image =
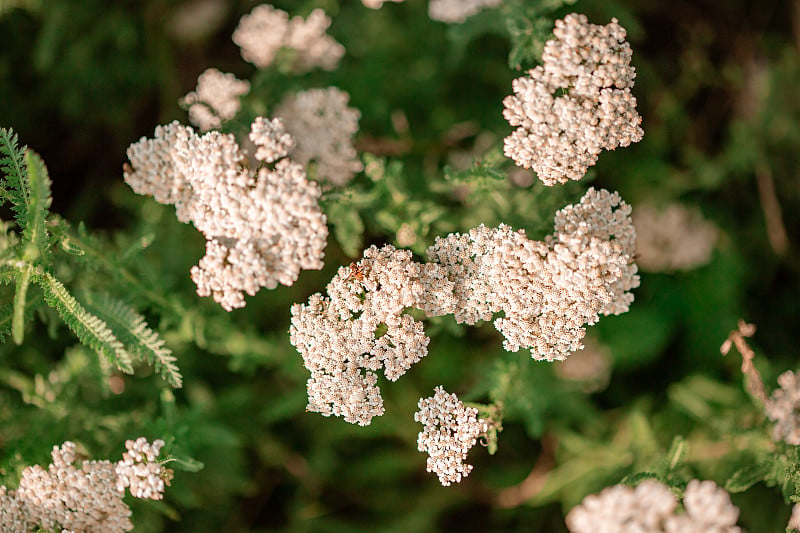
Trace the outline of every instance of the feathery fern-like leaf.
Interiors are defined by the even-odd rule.
[[[68,252],[72,255],[80,258],[87,266],[91,263],[95,268],[102,269],[109,274],[120,284],[123,289],[144,297],[154,304],[160,311],[169,313],[175,316],[182,316],[184,311],[180,304],[165,296],[142,281],[135,274],[128,270],[121,258],[127,254],[129,250],[119,252],[113,251],[99,239],[95,236],[90,234],[81,224],[75,229],[66,221],[54,214],[50,226],[56,239],[62,243],[67,242],[70,249]]]
[[[24,339],[25,313],[27,302],[27,292],[31,279],[34,267],[29,264],[24,266],[16,272],[16,290],[13,303],[12,336],[14,341],[17,345],[21,345]]]
[[[27,146],[18,147],[18,138],[12,129],[0,128],[0,170],[6,176],[2,181],[3,188],[2,193],[3,199],[12,202],[16,219],[20,218],[27,203],[26,197],[21,194],[24,189],[23,184],[27,179],[27,170],[25,166],[24,157]]]
[[[25,218],[25,224],[21,225],[26,257],[37,255],[45,261],[49,253],[49,238],[46,226],[48,211],[52,201],[48,171],[41,157],[29,148],[25,154],[25,161],[27,169],[28,203],[28,208]]]
[[[165,341],[154,331],[148,327],[144,317],[122,301],[112,298],[106,294],[102,294],[86,306],[106,322],[118,338],[128,349],[132,353],[148,364],[153,365],[156,372],[160,374],[167,383],[176,388],[182,387],[182,377],[170,349],[164,347]]]
[[[22,231],[24,246],[23,259],[30,261],[39,258],[46,260],[49,249],[49,242],[46,226],[48,211],[52,200],[50,190],[50,181],[46,167],[40,156],[26,147],[18,148],[18,136],[12,131],[0,128],[0,169],[4,174],[2,194],[3,198],[11,202],[15,220]]]
[[[34,279],[43,291],[46,303],[55,309],[67,325],[80,340],[83,344],[109,359],[118,369],[129,374],[133,372],[131,356],[104,321],[88,312],[69,292],[57,279],[47,272],[38,271]]]

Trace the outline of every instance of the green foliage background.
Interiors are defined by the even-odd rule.
[[[421,0],[370,10],[354,0],[275,2],[294,16],[322,6],[334,20],[330,33],[348,49],[338,70],[294,76],[276,69],[258,72],[241,60],[229,34],[255,2],[227,2],[221,20],[193,36],[177,36],[169,22],[186,2],[167,0],[125,1],[0,1],[0,126],[13,129],[32,152],[27,169],[39,186],[52,186],[52,206],[43,194],[39,222],[22,219],[6,205],[2,220],[18,222],[0,246],[3,262],[26,252],[31,272],[5,267],[0,274],[0,428],[0,483],[14,487],[25,464],[47,464],[52,445],[77,441],[92,458],[117,458],[127,437],[164,438],[178,472],[164,502],[131,502],[137,531],[564,531],[563,514],[587,494],[621,481],[655,476],[679,488],[693,477],[726,483],[742,513],[739,524],[753,532],[784,531],[792,501],[800,500],[797,447],[775,445],[761,408],[743,389],[738,354],[721,357],[718,348],[740,317],[756,324],[756,363],[771,391],[778,373],[798,367],[800,188],[800,6],[797,2],[681,1],[515,0],[454,27],[431,21]],[[628,203],[676,201],[698,206],[722,231],[712,262],[693,272],[643,275],[629,314],[603,318],[589,333],[608,347],[614,360],[611,382],[593,394],[556,377],[550,365],[531,360],[528,353],[506,353],[492,326],[466,328],[447,319],[429,320],[430,355],[399,381],[383,387],[388,412],[366,429],[305,412],[307,371],[288,340],[289,306],[323,289],[338,267],[354,261],[366,244],[396,243],[398,230],[407,223],[418,237],[410,248],[420,255],[437,235],[505,222],[539,239],[551,230],[554,211],[578,199],[589,184],[617,190]],[[196,76],[212,66],[253,82],[242,112],[225,130],[241,131],[255,114],[267,112],[286,92],[335,85],[351,93],[350,105],[362,111],[357,146],[368,168],[345,188],[326,191],[324,205],[331,229],[324,271],[302,273],[298,284],[251,296],[245,309],[228,314],[212,301],[198,298],[187,272],[203,254],[204,239],[193,227],[176,222],[173,209],[135,195],[121,179],[126,147],[161,123],[187,117],[176,101],[195,86]],[[634,89],[646,137],[634,146],[605,153],[583,181],[553,188],[513,186],[505,177],[514,164],[502,156],[502,138],[511,131],[501,112],[513,79],[534,65],[556,19],[576,10],[600,25],[615,16],[628,31],[638,75]],[[503,428],[494,456],[477,446],[469,456],[476,469],[460,486],[441,488],[416,447],[415,402],[441,384],[470,402],[504,402]],[[790,244],[782,251],[770,242],[758,177],[772,177]],[[55,282],[86,312],[102,320],[122,348],[98,346],[110,337],[86,341]],[[453,168],[451,153],[482,143],[489,147],[466,169]],[[526,478],[539,484],[520,498],[512,497]],[[172,355],[183,379],[181,389],[169,366]],[[121,395],[111,392],[111,382],[125,385]],[[131,357],[128,366],[118,359],[120,348]]]

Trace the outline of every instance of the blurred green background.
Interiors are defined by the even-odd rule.
[[[742,388],[738,354],[719,355],[719,347],[741,317],[759,327],[751,343],[769,391],[780,372],[797,367],[800,324],[800,1],[684,1],[516,0],[453,27],[428,19],[426,2],[412,0],[371,11],[355,0],[274,3],[294,16],[322,6],[334,21],[329,32],[348,49],[337,71],[292,76],[254,71],[229,37],[238,22],[257,3],[202,1],[0,0],[0,126],[10,127],[47,162],[53,184],[53,211],[74,223],[84,222],[114,266],[99,261],[95,271],[65,261],[58,272],[76,290],[122,291],[169,343],[184,376],[184,388],[172,391],[146,367],[126,379],[124,394],[109,392],[107,370],[62,327],[33,321],[24,345],[0,345],[0,468],[13,487],[24,464],[47,463],[51,445],[74,439],[98,458],[117,456],[126,437],[173,435],[177,452],[205,464],[200,472],[179,472],[163,503],[132,503],[137,531],[564,531],[563,514],[588,493],[655,466],[679,434],[691,444],[684,475],[723,481],[739,467],[758,460],[771,450],[762,416]],[[606,348],[612,360],[609,384],[591,390],[556,376],[551,364],[533,362],[527,353],[505,353],[492,325],[468,328],[446,319],[427,321],[431,353],[400,381],[383,386],[387,412],[366,429],[305,412],[307,371],[288,340],[289,306],[323,289],[337,268],[356,259],[363,244],[395,243],[402,222],[414,225],[418,255],[440,234],[504,222],[540,238],[552,230],[552,212],[579,198],[589,184],[617,190],[629,204],[678,202],[697,207],[720,231],[711,262],[692,271],[643,274],[630,313],[602,319],[589,335]],[[249,297],[247,307],[229,314],[196,295],[187,271],[203,254],[204,239],[194,228],[176,222],[173,210],[135,195],[121,179],[126,147],[172,119],[188,122],[177,102],[210,66],[254,83],[245,109],[270,108],[287,92],[336,84],[362,113],[356,147],[387,163],[382,181],[359,175],[342,196],[332,191],[324,204],[333,227],[323,272],[304,272],[297,284]],[[502,99],[511,92],[511,81],[531,66],[555,19],[575,10],[601,25],[616,17],[627,30],[637,74],[635,89],[646,137],[639,144],[604,153],[583,181],[548,190],[537,182],[521,188],[504,178],[514,166],[501,157],[502,138],[512,131],[502,116]],[[476,446],[469,456],[476,470],[459,486],[440,487],[416,447],[415,403],[440,384],[470,401],[504,398],[506,419],[495,456]],[[789,512],[778,489],[759,484],[733,498],[743,511],[739,524],[751,531],[783,531]],[[112,273],[123,265],[141,284],[127,285]],[[463,172],[454,161],[454,151],[479,162]],[[160,304],[141,291],[145,286],[165,299]]]

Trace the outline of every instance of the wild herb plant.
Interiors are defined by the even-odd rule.
[[[58,0],[46,8],[39,2],[0,3],[0,34],[12,36],[0,58],[0,174],[4,207],[0,259],[0,529],[160,531],[358,530],[649,531],[790,531],[800,520],[789,516],[800,497],[796,370],[798,186],[793,162],[798,142],[796,85],[800,63],[784,6],[756,17],[740,6],[718,4],[715,16],[650,3],[490,0],[239,3],[159,0],[98,11],[92,3]],[[41,126],[42,115],[71,134],[60,154]],[[114,150],[82,142],[84,130],[113,130]],[[117,464],[87,459],[117,456],[124,445],[128,450]],[[94,485],[80,481],[81,472],[96,472]],[[678,36],[662,47],[664,33]]]

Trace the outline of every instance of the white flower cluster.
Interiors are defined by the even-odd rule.
[[[61,446],[54,446],[51,454],[53,462],[45,469],[37,465],[24,468],[17,491],[9,490],[4,486],[0,487],[0,531],[12,533],[25,533],[40,528],[46,530],[123,532],[134,528],[130,520],[131,511],[123,500],[124,488],[120,491],[118,474],[122,464],[127,462],[128,454],[116,465],[108,461],[82,461],[79,467],[75,465],[78,458],[75,444],[68,441]],[[156,440],[151,448],[143,437],[135,441],[141,453],[149,454],[154,461],[163,442]],[[157,494],[152,492],[147,496],[141,496],[132,490],[132,496],[160,499],[164,489],[162,481]],[[158,475],[165,479],[171,478],[171,470],[160,468]]]
[[[409,308],[421,309],[428,316],[454,315],[458,322],[469,324],[491,319],[493,314],[503,310],[505,317],[495,319],[496,328],[505,336],[504,347],[511,352],[527,346],[535,359],[562,359],[580,347],[586,324],[595,324],[600,314],[625,313],[633,297],[628,291],[639,284],[632,260],[634,237],[629,208],[615,192],[589,190],[580,203],[563,209],[555,215],[555,233],[544,242],[533,241],[503,225],[493,230],[480,226],[466,235],[454,234],[439,240],[428,251],[429,263],[415,263],[410,252],[389,247],[367,249],[362,260],[348,268],[343,266],[327,287],[328,298],[315,293],[306,305],[293,305],[289,340],[299,351],[311,376],[308,382],[309,411],[344,417],[348,422],[366,425],[384,410],[375,372],[383,367],[386,378],[395,381],[426,354],[429,340],[420,323],[405,312]]]
[[[117,477],[116,487],[119,492],[124,492],[125,488],[129,488],[131,495],[137,498],[158,500],[162,499],[165,487],[165,478],[167,470],[157,461],[161,449],[165,444],[163,440],[157,439],[151,444],[143,437],[139,437],[136,441],[128,440],[125,444],[127,452],[123,453],[123,459],[116,464],[115,469]]]
[[[431,19],[447,23],[462,23],[468,18],[476,14],[483,9],[488,8],[496,7],[502,4],[503,0],[430,0],[429,7],[429,16]]]
[[[328,298],[318,294],[312,295],[306,305],[295,304],[291,310],[290,341],[302,355],[306,368],[312,373],[307,385],[309,399],[307,409],[328,416],[341,416],[350,423],[368,425],[374,417],[384,413],[383,401],[377,383],[377,371],[382,368],[386,378],[395,381],[427,353],[428,340],[421,323],[405,312],[407,308],[419,308],[435,314],[437,309],[436,293],[428,288],[441,286],[444,294],[451,285],[438,265],[415,263],[411,258],[411,252],[388,246],[379,249],[373,246],[365,251],[363,259],[349,268],[341,267],[328,286]]]
[[[455,394],[449,394],[440,386],[437,386],[433,397],[420,399],[418,405],[419,410],[414,414],[414,420],[425,426],[418,436],[418,451],[428,453],[427,471],[436,474],[444,487],[454,483],[458,483],[472,471],[473,466],[464,462],[470,449],[476,444],[477,437],[488,430],[487,421],[477,418],[478,410],[464,405]]]
[[[780,388],[776,389],[765,403],[765,411],[769,419],[775,423],[773,437],[775,441],[784,441],[792,445],[800,445],[800,376],[792,371],[786,371],[777,378]]]
[[[546,42],[542,58],[543,64],[529,71],[529,76],[516,79],[513,83],[514,94],[504,98],[504,116],[516,130],[505,139],[504,150],[520,167],[533,168],[542,182],[548,186],[582,178],[589,166],[594,165],[600,152],[642,140],[641,118],[636,109],[636,100],[631,93],[636,71],[630,64],[632,50],[625,40],[626,32],[613,18],[610,24],[603,26],[590,24],[584,15],[572,14],[556,22],[554,31],[555,39]]]
[[[130,146],[127,153],[131,163],[124,171],[124,179],[138,194],[152,195],[158,202],[175,205],[178,220],[191,223],[207,237],[206,254],[190,272],[200,296],[211,296],[227,310],[243,307],[245,303],[243,293],[253,295],[262,287],[273,289],[279,284],[292,285],[302,269],[320,269],[323,265],[322,259],[327,237],[326,219],[318,204],[320,190],[318,185],[308,180],[301,165],[285,157],[293,143],[278,119],[268,121],[260,117],[253,123],[250,138],[257,146],[256,157],[265,163],[255,174],[244,166],[245,155],[232,136],[213,131],[199,137],[191,128],[176,123],[156,127],[154,139],[143,138]]]
[[[203,131],[219,128],[223,121],[233,119],[240,108],[239,97],[248,93],[250,89],[249,82],[237,79],[233,74],[222,72],[214,68],[208,68],[198,77],[196,90],[189,93],[180,101],[188,107],[189,121]]]
[[[538,360],[562,360],[580,347],[586,325],[597,323],[600,314],[619,314],[627,311],[634,297],[629,291],[640,283],[633,260],[635,235],[630,218],[631,209],[616,193],[590,188],[579,204],[568,206],[555,214],[555,232],[543,242],[528,240],[523,231],[514,231],[505,225],[492,229],[481,226],[465,234],[454,234],[439,239],[428,251],[429,259],[444,266],[454,284],[455,318],[458,323],[473,324],[481,320],[490,320],[495,313],[503,310],[504,316],[494,320],[495,327],[505,336],[504,346],[509,352],[530,347],[532,357]]]
[[[688,208],[678,203],[674,203],[659,209],[647,204],[639,206],[633,216],[633,222],[636,229],[637,238],[636,249],[638,256],[637,262],[642,270],[657,272],[662,271],[690,270],[706,264],[710,261],[719,233],[717,227],[704,219],[698,210]]]
[[[690,480],[684,493],[683,504],[685,512],[677,513],[678,502],[668,487],[654,480],[646,480],[634,488],[618,485],[604,489],[600,494],[587,496],[581,504],[572,509],[565,519],[571,533],[709,533],[740,533],[741,529],[736,524],[740,512],[732,503],[728,493],[711,481]]]
[[[301,17],[297,16],[290,19],[288,13],[265,3],[254,8],[249,15],[243,16],[232,36],[233,41],[240,47],[242,58],[260,68],[265,68],[272,64],[280,48],[288,48],[293,50],[293,68],[299,72],[305,72],[317,67],[327,70],[334,70],[345,51],[342,45],[325,33],[332,21],[321,8],[313,10],[305,20]]]
[[[274,114],[282,119],[287,130],[296,141],[296,146],[290,153],[291,158],[304,165],[313,160],[316,164],[316,177],[320,180],[325,180],[335,185],[344,185],[358,172],[364,168],[358,157],[351,138],[358,130],[358,121],[361,115],[357,109],[347,107],[349,94],[334,87],[324,89],[312,89],[288,96],[275,109]]]

